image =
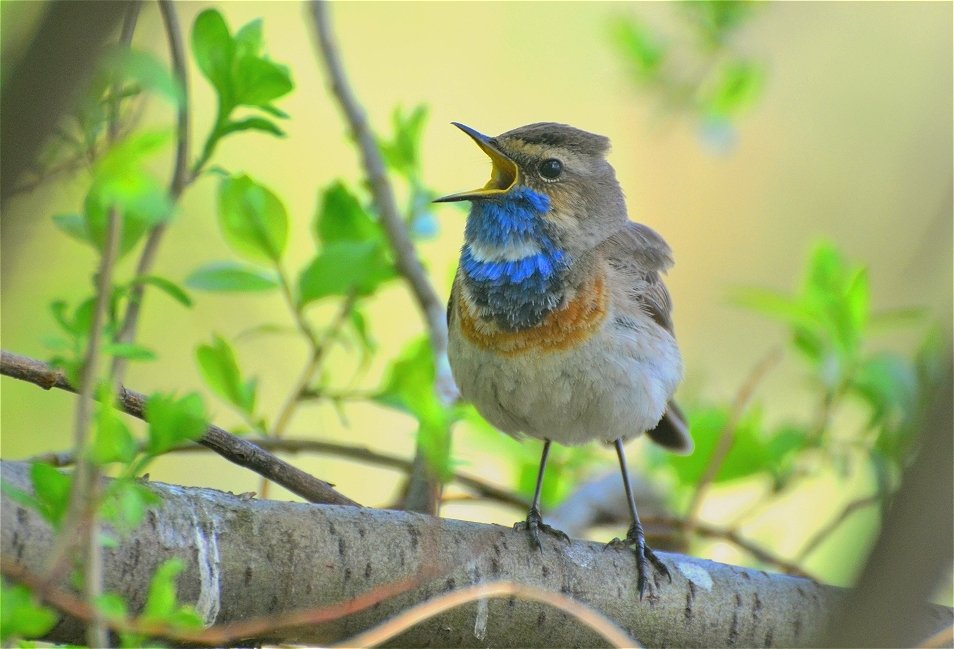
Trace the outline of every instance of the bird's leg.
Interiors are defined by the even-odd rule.
[[[530,543],[538,549],[542,549],[539,537],[539,530],[570,542],[568,535],[563,532],[543,523],[539,507],[543,477],[551,443],[550,439],[545,439],[533,498],[528,515],[525,521],[520,521],[514,524],[514,530],[520,531],[524,530],[529,531]]]
[[[672,581],[671,574],[666,566],[646,543],[643,529],[637,512],[635,500],[630,481],[624,452],[622,439],[617,439],[614,443],[618,456],[625,490],[633,522],[628,531],[625,540],[615,539],[606,545],[616,547],[623,546],[633,549],[636,555],[638,574],[638,580],[637,584],[640,599],[643,598],[648,580],[650,562],[662,574]]]

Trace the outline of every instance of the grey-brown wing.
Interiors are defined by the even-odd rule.
[[[602,244],[601,248],[608,263],[630,282],[628,293],[635,307],[647,314],[658,324],[671,333],[673,329],[671,316],[672,306],[670,295],[663,282],[660,274],[673,265],[671,250],[659,234],[647,226],[628,221],[627,225]]]
[[[632,307],[640,310],[669,332],[673,333],[671,297],[660,276],[673,264],[671,249],[659,234],[647,226],[629,221],[626,226],[601,245],[608,263],[624,278],[629,281],[628,295],[632,302]],[[656,427],[645,433],[655,442],[673,452],[687,454],[693,450],[693,443],[684,415],[674,402],[669,401],[667,410]]]

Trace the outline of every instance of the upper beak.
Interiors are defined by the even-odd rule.
[[[492,198],[506,193],[516,184],[519,172],[516,163],[499,149],[490,137],[460,123],[451,122],[456,126],[469,135],[482,150],[490,157],[493,164],[491,178],[484,187],[468,191],[448,195],[434,200],[434,202],[449,202]]]

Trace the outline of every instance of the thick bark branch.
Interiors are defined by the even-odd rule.
[[[143,604],[150,575],[162,561],[177,556],[187,564],[178,582],[180,600],[195,603],[208,624],[222,625],[263,615],[274,621],[290,611],[345,603],[375,588],[402,583],[415,584],[409,590],[349,617],[295,628],[256,633],[251,641],[327,643],[350,637],[411,606],[443,592],[481,582],[508,580],[566,594],[603,613],[647,646],[792,646],[816,643],[844,599],[845,591],[797,578],[711,562],[681,555],[660,553],[673,574],[673,581],[655,583],[654,595],[640,602],[635,590],[636,564],[630,551],[604,550],[599,544],[576,541],[568,545],[548,538],[542,552],[531,549],[525,536],[504,527],[440,519],[418,514],[362,508],[249,500],[216,491],[151,483],[164,504],[116,548],[105,550],[106,589],[124,595],[134,612]],[[539,603],[511,599],[468,604],[423,622],[390,642],[402,646],[599,646],[600,638],[563,613]],[[52,531],[38,516],[3,494],[0,555],[30,572],[40,572],[52,542]],[[950,609],[922,605],[917,611],[924,638],[953,621]],[[28,464],[2,462],[3,481],[21,489],[28,489]],[[64,618],[47,638],[59,642],[82,641],[82,624]]]

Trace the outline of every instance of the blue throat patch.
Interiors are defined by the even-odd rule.
[[[461,271],[476,305],[488,311],[498,325],[505,330],[518,330],[538,325],[560,302],[563,296],[562,283],[570,257],[557,246],[547,232],[544,221],[538,217],[551,209],[548,197],[525,187],[519,187],[498,198],[474,200],[467,222],[460,262]],[[531,244],[541,251],[515,260],[501,261],[479,260],[474,257],[470,246],[475,242],[486,248],[504,248]]]

